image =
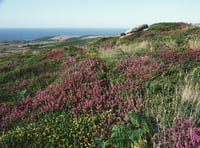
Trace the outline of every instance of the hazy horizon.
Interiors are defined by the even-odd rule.
[[[144,0],[139,0],[135,1],[131,0],[108,0],[110,1],[103,0],[99,1],[89,0],[56,0],[41,0],[43,1],[35,0],[0,0],[0,28],[128,28],[140,25],[141,24],[151,24],[161,22],[183,22],[197,24],[195,23],[200,23],[199,18],[200,14],[199,10],[200,2],[199,0],[170,0],[166,1],[154,0],[150,1]]]
[[[0,29],[129,29],[127,28],[120,28],[118,27],[116,28],[112,27],[114,28],[108,27],[0,27]]]
[[[128,29],[118,29],[98,28],[75,28],[35,28],[4,28],[0,28],[0,40],[31,40],[43,37],[52,36],[58,36],[63,35],[72,36],[76,35],[80,36],[95,35],[114,35],[119,34],[127,30]]]

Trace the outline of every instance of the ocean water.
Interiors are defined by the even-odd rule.
[[[42,29],[44,28],[27,28],[21,29],[17,28],[0,28],[0,40],[33,40],[39,38],[48,36],[65,35],[82,35],[80,36],[87,35],[110,35],[119,34],[127,30],[128,29],[116,28],[118,29],[110,28],[48,28]]]

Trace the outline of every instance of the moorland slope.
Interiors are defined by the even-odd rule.
[[[29,50],[0,57],[0,147],[112,147],[176,147],[180,148],[185,147],[192,148],[200,146],[200,32],[200,28],[186,23],[158,23],[150,26],[146,30],[137,32],[127,37],[116,36],[91,38],[72,38],[46,46],[33,46]]]

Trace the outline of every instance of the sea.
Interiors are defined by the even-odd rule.
[[[113,35],[122,33],[126,31],[128,29],[122,28],[0,28],[0,40],[33,40],[38,38],[51,36],[66,35],[78,35],[82,36],[89,35]]]

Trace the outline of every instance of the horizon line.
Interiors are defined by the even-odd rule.
[[[0,27],[0,29],[126,29],[131,27]]]

